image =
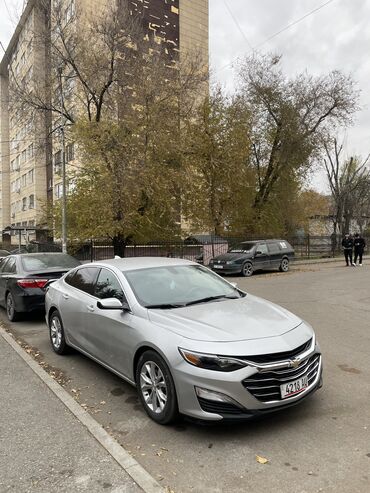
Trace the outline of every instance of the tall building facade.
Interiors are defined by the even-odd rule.
[[[46,45],[35,41],[45,35],[45,28],[48,24],[45,14],[45,0],[29,0],[26,6],[0,65],[0,230],[30,229],[42,230],[45,213],[46,202],[61,199],[63,191],[61,172],[61,147],[59,134],[54,131],[58,124],[58,118],[45,111],[32,110],[18,104],[11,95],[18,79],[30,87],[47,87],[50,67],[50,54]],[[146,37],[160,43],[165,43],[166,49],[173,59],[179,59],[191,50],[198,50],[208,65],[208,0],[130,0],[128,15],[132,14],[141,16]],[[104,15],[104,9],[110,4],[104,0],[49,0],[49,8],[58,3],[66,22],[72,21],[77,9],[84,11],[87,16]],[[66,166],[75,166],[77,153],[73,142],[67,140],[65,150]],[[27,239],[36,239],[36,234],[32,231],[27,234]]]

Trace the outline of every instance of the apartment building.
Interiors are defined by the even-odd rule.
[[[61,199],[63,192],[61,170],[62,154],[60,128],[63,122],[61,117],[45,112],[30,109],[18,104],[14,97],[18,80],[26,82],[29,87],[46,87],[50,78],[50,55],[45,44],[36,41],[45,36],[46,14],[43,8],[48,2],[35,0],[29,0],[0,65],[0,209],[0,230],[12,228],[35,228],[40,234],[45,226],[44,222],[46,203]],[[208,0],[132,0],[129,14],[140,14],[148,38],[160,43],[165,43],[173,59],[181,58],[182,54],[190,50],[197,49],[208,63]],[[104,10],[110,3],[106,0],[49,0],[49,9],[60,8],[65,23],[74,23],[76,10],[85,11],[82,19],[96,15],[104,15]],[[65,154],[67,171],[78,168],[78,151],[67,135]],[[77,88],[65,79],[62,90],[67,98],[77,98]],[[28,234],[28,239],[37,239],[37,232]],[[50,97],[60,89],[54,86],[50,90]]]
[[[35,49],[35,37],[44,25],[43,12],[36,6],[32,6],[32,1],[25,9],[15,32],[0,65],[0,140],[1,144],[0,167],[1,176],[0,187],[0,226],[1,230],[11,227],[16,228],[33,228],[40,223],[43,213],[42,209],[46,196],[45,177],[47,156],[46,149],[45,116],[20,105],[15,92],[11,90],[20,80],[31,88],[44,84],[45,64],[46,49]]]

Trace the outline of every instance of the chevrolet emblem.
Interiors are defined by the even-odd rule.
[[[301,362],[301,359],[298,357],[291,360],[290,361],[290,367],[295,369],[298,368]]]

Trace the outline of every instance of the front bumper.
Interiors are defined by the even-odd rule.
[[[215,268],[213,264],[209,266],[213,272],[215,272],[219,274],[234,274],[241,273],[242,269],[242,264],[225,264],[221,266],[223,268]]]
[[[195,419],[205,421],[234,421],[246,420],[282,410],[294,405],[298,404],[322,386],[322,358],[318,349],[313,349],[308,357],[317,359],[318,363],[314,374],[307,388],[296,395],[285,399],[275,398],[268,402],[264,402],[254,396],[243,383],[247,379],[260,374],[260,369],[249,366],[233,372],[222,372],[206,370],[195,367],[184,361],[174,370],[173,374],[178,392],[179,412]],[[226,396],[235,401],[235,405],[225,402],[217,402],[197,396],[195,387],[209,390]],[[303,368],[305,359],[302,359]]]

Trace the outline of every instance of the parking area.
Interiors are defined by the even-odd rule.
[[[94,418],[99,422],[164,486],[177,493],[198,492],[308,492],[369,492],[370,485],[370,266],[348,268],[336,263],[299,267],[288,273],[261,273],[248,278],[231,278],[244,290],[282,305],[307,321],[315,328],[324,357],[324,387],[301,405],[260,420],[241,424],[206,426],[184,421],[175,426],[164,427],[157,425],[148,418],[139,404],[135,389],[87,358],[75,352],[62,358],[52,352],[46,327],[41,316],[13,324],[8,323],[3,309],[0,313],[1,323],[27,345],[26,350],[35,356],[42,366],[48,369]],[[258,463],[256,455],[268,459],[266,464]]]

